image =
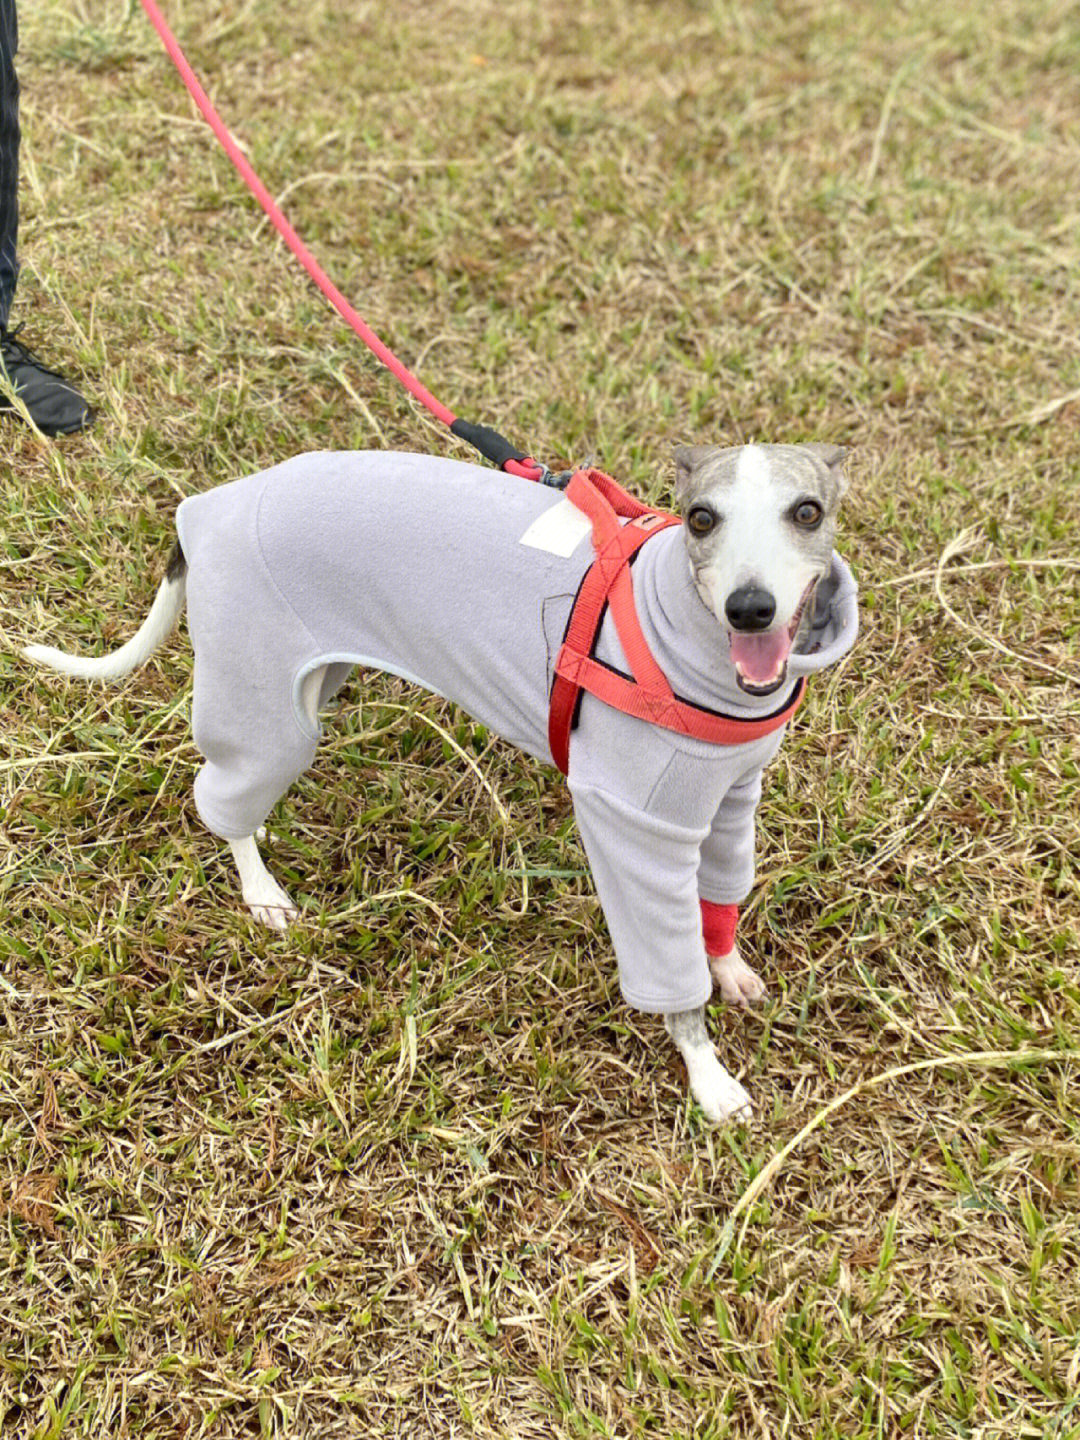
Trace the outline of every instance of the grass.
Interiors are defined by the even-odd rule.
[[[857,446],[843,542],[863,585],[864,634],[852,659],[814,690],[770,777],[744,944],[770,983],[760,1014],[712,1016],[722,1053],[755,1093],[752,1126],[711,1131],[691,1107],[659,1024],[625,1009],[563,785],[438,703],[382,678],[353,683],[315,769],[272,817],[271,862],[306,910],[286,939],[247,923],[222,853],[193,816],[183,641],[120,690],[85,689],[32,673],[16,654],[30,638],[95,648],[127,634],[155,587],[180,497],[306,448],[378,446],[463,453],[382,375],[286,259],[208,138],[136,6],[42,0],[23,11],[24,265],[17,308],[31,343],[83,380],[103,414],[91,434],[52,445],[6,421],[0,439],[0,1433],[23,1437],[368,1436],[588,1437],[1002,1437],[1080,1437],[1080,952],[1080,719],[1080,341],[1080,27],[1063,0],[916,6],[711,3],[340,5],[174,3],[169,15],[219,107],[334,279],[439,396],[553,459],[591,455],[643,495],[667,496],[675,441],[825,438]]]

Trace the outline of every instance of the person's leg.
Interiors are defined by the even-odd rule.
[[[0,330],[6,329],[18,272],[17,248],[18,208],[18,162],[20,139],[19,116],[19,89],[14,59],[18,43],[16,0],[0,0]]]
[[[47,435],[65,434],[82,429],[93,420],[93,412],[79,392],[61,375],[47,367],[7,327],[18,274],[17,242],[18,222],[18,166],[20,137],[19,114],[19,87],[14,60],[18,45],[17,0],[0,0],[0,381],[7,379],[3,390],[12,389],[39,429]],[[15,409],[7,394],[0,393],[0,411]]]

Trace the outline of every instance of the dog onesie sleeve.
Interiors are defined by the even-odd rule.
[[[739,904],[750,891],[754,875],[755,810],[761,798],[762,778],[759,770],[753,777],[730,787],[702,845],[698,882],[703,934],[707,955],[727,956],[734,949]]]
[[[761,770],[781,743],[779,731],[740,746],[716,746],[661,730],[586,697],[571,745],[569,783],[577,821],[618,963],[621,993],[630,1006],[650,1013],[673,1013],[702,1006],[712,993],[699,900],[727,903],[744,899],[753,880],[753,820],[761,785]]]
[[[762,794],[763,770],[779,750],[786,727],[769,736],[761,747],[756,767],[727,790],[702,845],[698,879],[706,951],[710,955],[726,955],[734,946],[739,904],[749,895],[754,879],[755,816]]]
[[[697,866],[705,831],[683,826],[635,808],[619,797],[595,786],[573,786],[575,815],[618,962],[621,992],[629,1005],[650,1013],[672,1013],[702,1006],[713,988],[705,956],[697,888]]]

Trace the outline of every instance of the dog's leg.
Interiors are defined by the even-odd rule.
[[[243,898],[256,920],[282,932],[299,913],[298,908],[265,867],[258,849],[258,840],[265,838],[265,830],[260,828],[255,834],[229,842],[240,877]],[[319,729],[318,711],[321,694],[329,666],[320,666],[304,677],[301,688],[301,705],[313,730]]]
[[[765,995],[765,986],[755,971],[742,960],[738,949],[735,945],[728,954],[720,956],[709,955],[708,960],[709,968],[714,980],[719,986],[723,999],[727,1002],[744,1008],[753,1003],[759,1002]]]
[[[746,1090],[726,1069],[718,1059],[706,1029],[704,1008],[664,1015],[666,1029],[680,1051],[686,1064],[691,1092],[708,1119],[717,1124],[733,1118],[748,1120],[751,1115],[751,1100]]]
[[[299,912],[287,893],[281,888],[267,870],[259,853],[255,835],[228,841],[240,876],[243,899],[256,920],[278,930],[285,930],[290,922]]]
[[[309,672],[304,678],[301,684],[300,702],[313,730],[319,730],[319,706],[322,688],[330,666],[324,665]]]

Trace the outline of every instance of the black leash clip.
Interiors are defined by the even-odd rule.
[[[545,465],[540,466],[542,472],[539,483],[561,490],[565,490],[574,474],[580,471],[588,471],[594,464],[594,457],[590,455],[570,470],[555,472]]]
[[[537,462],[540,466],[541,472],[538,483],[559,490],[565,490],[575,471],[569,470],[555,472],[541,462]]]

